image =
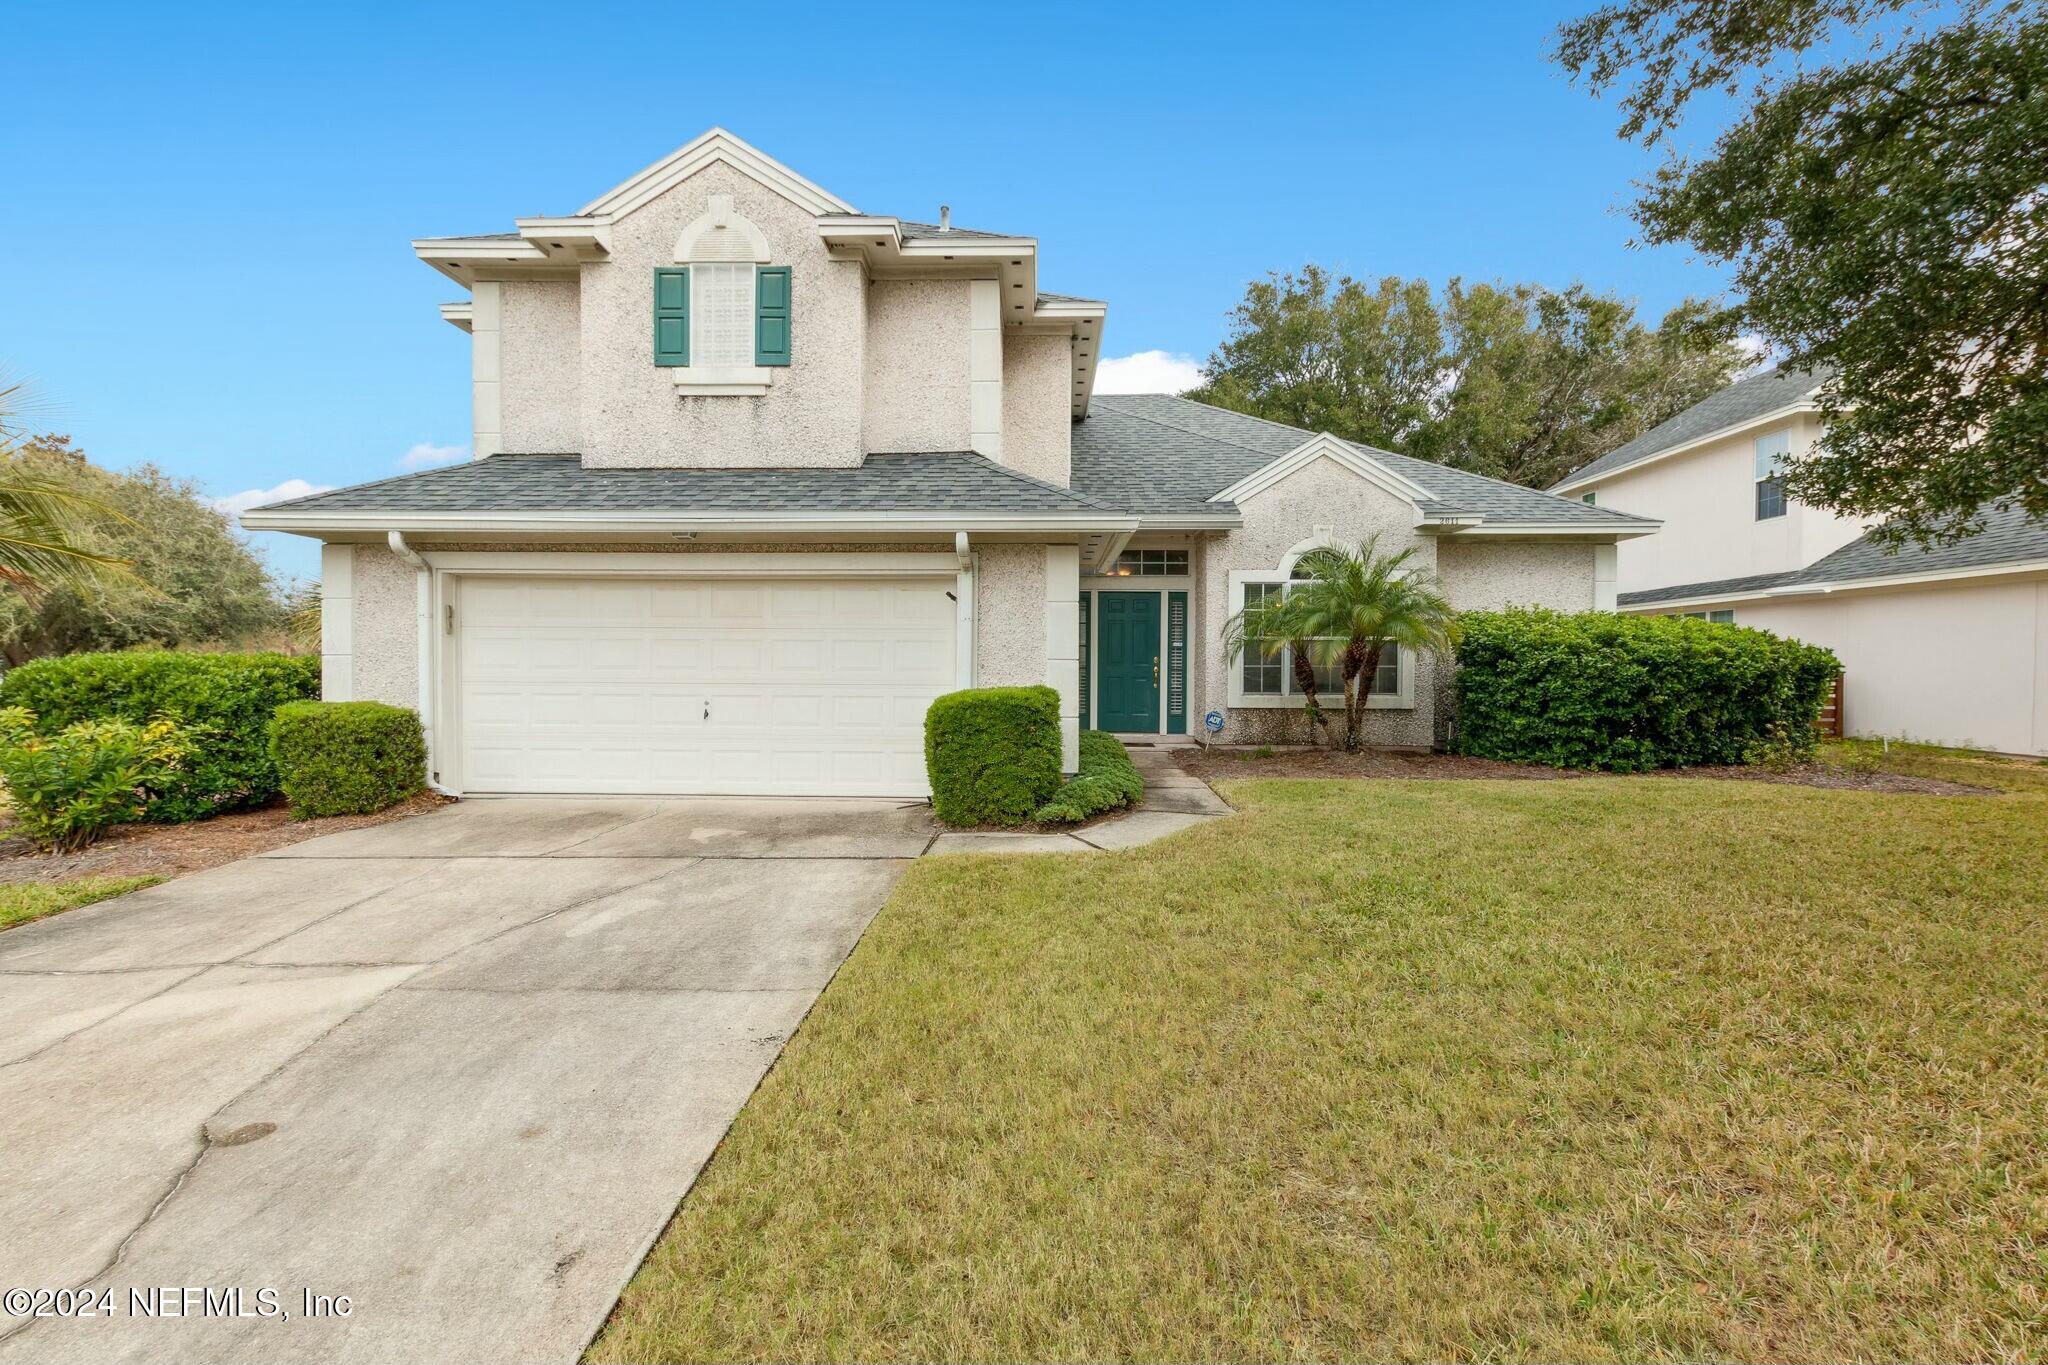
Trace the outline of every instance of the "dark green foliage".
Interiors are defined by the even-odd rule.
[[[945,824],[962,827],[1019,824],[1029,818],[1060,786],[1060,723],[1057,692],[1044,686],[965,689],[934,700],[926,716],[926,758],[935,814]]]
[[[426,782],[424,737],[419,719],[413,710],[372,701],[333,703],[304,701],[279,706],[269,726],[269,750],[294,818],[378,811],[421,792]]]
[[[1033,819],[1044,824],[1078,823],[1109,810],[1136,804],[1143,796],[1144,782],[1120,740],[1106,731],[1085,731],[1080,734],[1079,773],[1060,787],[1053,797],[1037,810]]]
[[[23,706],[34,712],[41,732],[53,735],[80,721],[121,720],[141,727],[161,718],[175,721],[192,741],[191,750],[149,805],[145,819],[168,823],[187,821],[266,801],[278,792],[277,774],[269,756],[267,730],[273,712],[281,705],[319,696],[319,659],[269,654],[194,654],[171,652],[78,654],[37,660],[8,672],[0,682],[0,706]]]
[[[1454,751],[1490,758],[1571,768],[1634,771],[1665,767],[1731,764],[1810,755],[1815,741],[1814,720],[1841,667],[1832,652],[1755,630],[1685,618],[1510,611],[1465,613],[1459,646]]]
[[[1699,95],[1737,95],[1734,117],[1706,152],[1674,154],[1645,187],[1634,209],[1649,244],[1683,244],[1730,267],[1736,298],[1711,326],[1755,333],[1797,367],[1825,369],[1823,438],[1788,469],[1787,492],[1804,502],[1855,515],[1891,515],[1880,539],[1945,541],[1981,528],[1984,513],[2002,502],[2048,517],[2048,111],[2048,11],[2036,0],[1965,0],[1941,7],[1901,0],[1614,0],[1562,29],[1558,60],[1596,93],[1621,92],[1622,135],[1645,142],[1703,140],[1687,108]]]
[[[1692,300],[1679,305],[1654,329],[1636,318],[1634,304],[1576,284],[1559,291],[1533,284],[1447,282],[1439,294],[1425,281],[1387,277],[1375,285],[1313,265],[1253,282],[1230,317],[1229,334],[1204,365],[1205,385],[1187,397],[1541,489],[1712,393],[1732,379],[1742,357],[1720,337],[1698,325],[1709,306]]]

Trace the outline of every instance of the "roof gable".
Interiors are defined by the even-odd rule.
[[[1779,367],[1736,381],[1625,444],[1573,471],[1551,488],[1551,492],[1567,492],[1629,467],[1673,455],[1684,449],[1768,419],[1819,408],[1815,395],[1827,378],[1824,372],[1791,370]]]
[[[1415,506],[1434,501],[1428,491],[1367,454],[1364,448],[1352,446],[1328,433],[1322,432],[1207,498],[1208,503],[1241,503],[1259,495],[1318,460],[1329,460],[1386,492]]]
[[[857,213],[852,205],[723,129],[715,127],[583,206],[578,217],[605,215],[614,220],[629,215],[714,162],[722,162],[813,214]]]

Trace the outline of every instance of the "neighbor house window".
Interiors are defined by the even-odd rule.
[[[1248,638],[1241,662],[1241,691],[1245,696],[1287,698],[1301,696],[1293,677],[1293,650],[1286,647],[1269,656],[1256,639]],[[1378,697],[1396,697],[1400,694],[1402,650],[1391,644],[1384,649],[1368,695]],[[1342,658],[1333,649],[1327,662],[1316,662],[1313,667],[1319,699],[1325,702],[1342,697]],[[1287,590],[1287,582],[1277,579],[1244,583],[1243,607],[1252,609],[1277,598]]]
[[[1118,556],[1112,571],[1113,576],[1167,576],[1186,575],[1189,571],[1189,552],[1184,549],[1140,549],[1123,551]]]
[[[1731,609],[1718,609],[1709,611],[1691,611],[1679,614],[1686,619],[1697,619],[1706,620],[1713,623],[1730,624],[1735,623],[1735,612]]]
[[[1589,491],[1581,495],[1581,502],[1586,505],[1596,505],[1596,492]]]
[[[1789,454],[1789,432],[1776,432],[1756,439],[1754,459],[1755,519],[1760,521],[1785,516],[1786,506],[1782,477],[1784,464]]]

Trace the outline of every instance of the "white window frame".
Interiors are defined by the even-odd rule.
[[[779,368],[754,365],[759,266],[771,263],[767,239],[756,226],[735,211],[730,195],[711,195],[706,211],[682,230],[675,251],[675,263],[689,268],[690,314],[690,365],[665,367],[678,393],[687,396],[763,396],[770,390]],[[702,363],[704,327],[708,313],[700,293],[707,268],[743,267],[747,282],[745,315],[744,364],[714,366]]]
[[[1778,520],[1788,514],[1790,503],[1784,492],[1782,481],[1785,462],[1790,459],[1792,432],[1788,429],[1765,433],[1753,441],[1753,470],[1752,507],[1753,519],[1758,522]],[[1768,481],[1776,481],[1779,510],[1767,517],[1757,510],[1757,488]],[[1783,440],[1783,449],[1766,452],[1765,444]]]
[[[1243,686],[1243,656],[1229,662],[1227,704],[1233,708],[1260,709],[1300,709],[1306,698],[1293,690],[1291,655],[1284,651],[1280,659],[1282,690],[1280,694],[1245,693]],[[1416,655],[1394,643],[1387,647],[1396,652],[1397,690],[1392,694],[1368,694],[1365,705],[1368,710],[1404,710],[1415,708]],[[1231,570],[1228,575],[1231,614],[1243,612],[1247,587],[1252,584],[1285,586],[1294,583],[1291,558],[1285,570]],[[1342,695],[1335,698],[1335,706],[1342,706]],[[1330,699],[1321,699],[1327,707]]]

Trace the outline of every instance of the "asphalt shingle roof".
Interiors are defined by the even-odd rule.
[[[1314,433],[1181,398],[1164,395],[1097,395],[1073,434],[1073,488],[1099,501],[1143,515],[1203,515],[1234,510],[1206,499],[1309,440]],[[1489,524],[1584,524],[1590,531],[1643,524],[1644,519],[1349,441],[1345,443],[1425,489],[1436,500],[1430,510],[1441,513],[1481,513]]]
[[[905,239],[944,238],[1013,239],[1014,234],[998,233],[957,227],[943,228],[935,224],[898,219],[899,234]]]
[[[1619,594],[1621,605],[1652,605],[1665,601],[1735,595],[1775,588],[1848,582],[1915,574],[1993,567],[2004,564],[2048,561],[2048,521],[2028,518],[2018,507],[2003,507],[1987,512],[1983,531],[1953,543],[1924,549],[1909,544],[1891,553],[1864,535],[1801,570],[1680,585]]]
[[[257,510],[307,512],[754,512],[897,511],[1107,513],[1114,511],[1084,495],[1011,470],[973,453],[871,454],[861,466],[837,468],[655,469],[586,469],[577,455],[502,455],[274,503]]]
[[[1580,480],[1601,475],[1656,454],[1783,409],[1811,396],[1824,382],[1823,374],[1776,368],[1733,383],[1631,441],[1573,471],[1555,486],[1561,488]]]

